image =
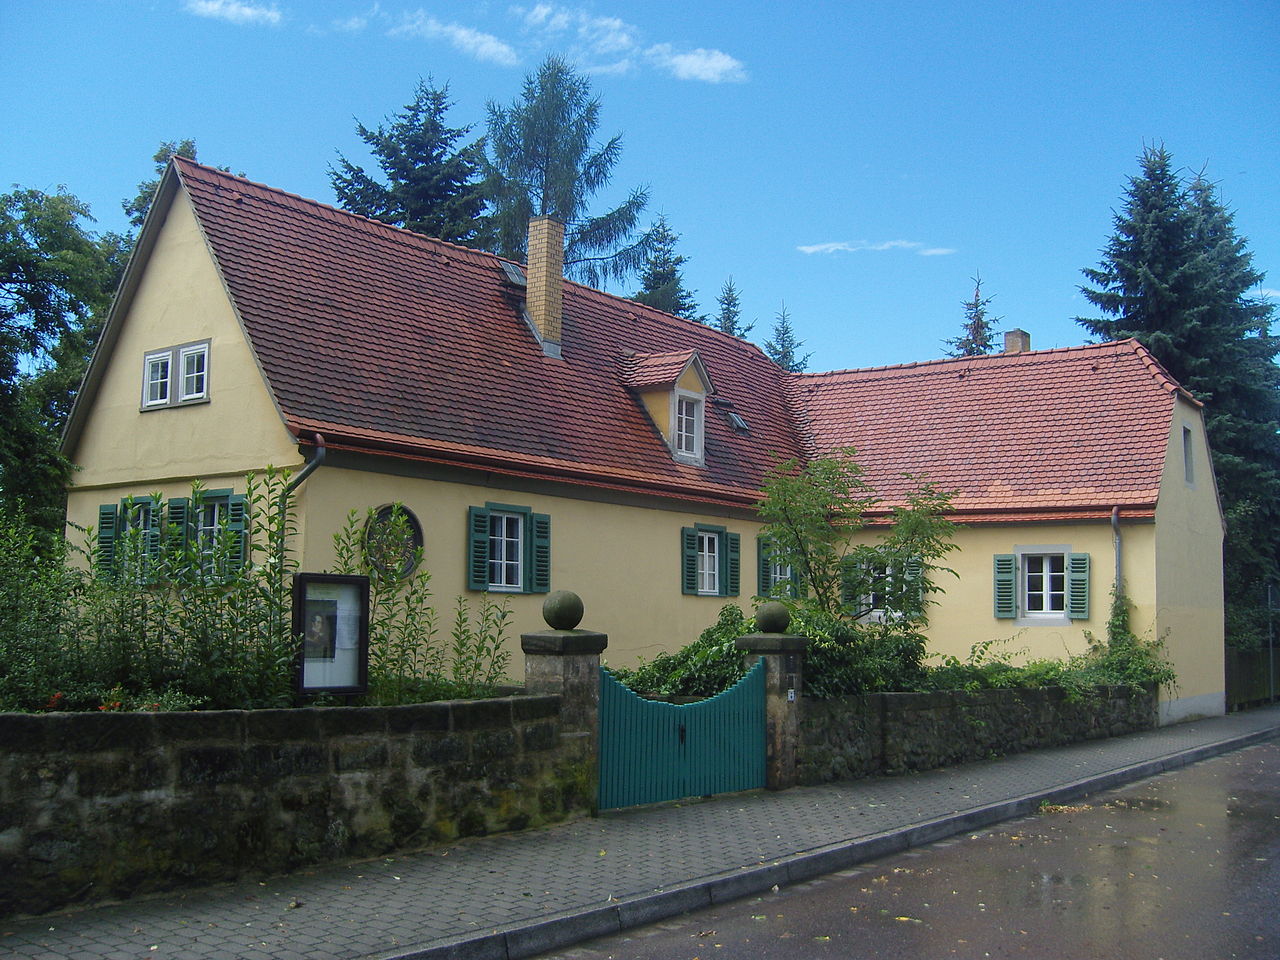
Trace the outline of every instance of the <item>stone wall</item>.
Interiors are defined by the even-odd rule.
[[[0,914],[44,912],[77,901],[115,898],[192,883],[277,873],[324,860],[366,856],[489,832],[519,829],[591,812],[595,798],[591,773],[594,745],[588,733],[564,729],[560,696],[523,696],[381,708],[319,708],[171,713],[0,714]]]
[[[1095,694],[1072,701],[1061,688],[956,692],[874,694],[825,700],[805,699],[801,705],[798,771],[800,782],[811,784],[887,774],[898,774],[981,760],[1004,754],[1149,729],[1156,725],[1156,695],[1118,686],[1097,688]]]

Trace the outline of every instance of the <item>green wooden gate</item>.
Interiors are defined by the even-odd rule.
[[[642,699],[601,667],[599,784],[598,807],[604,809],[765,787],[765,666],[763,658],[732,688],[706,700],[684,706]]]

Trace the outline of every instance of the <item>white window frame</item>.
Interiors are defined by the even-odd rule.
[[[144,362],[142,404],[144,408],[166,406],[170,405],[173,357],[171,350],[146,354]],[[162,372],[158,369],[163,364]],[[158,392],[159,396],[152,396]]]
[[[671,447],[673,456],[679,461],[700,465],[704,462],[705,414],[705,395],[680,388],[675,388],[672,395],[671,408]]]
[[[206,399],[208,395],[208,364],[209,346],[208,341],[179,348],[178,353],[179,367],[176,377],[179,386],[178,403],[186,403]],[[200,369],[194,376],[198,378],[199,390],[188,390],[188,382],[193,376],[187,369],[188,360],[199,357]]]
[[[524,542],[527,532],[523,514],[499,511],[490,511],[488,518],[489,529],[488,588],[491,592],[524,592]],[[514,538],[511,534],[511,523],[514,522]],[[512,551],[512,545],[515,557],[511,559],[509,555]],[[502,529],[494,531],[499,523]],[[505,546],[509,549],[497,549]]]
[[[1016,545],[1013,551],[1017,558],[1017,591],[1018,615],[1015,621],[1016,625],[1071,625],[1067,610],[1068,598],[1067,564],[1072,550],[1070,545],[1055,544],[1051,545]],[[1031,576],[1051,577],[1059,576],[1061,585],[1060,590],[1053,590],[1050,584],[1042,584],[1042,588],[1034,593],[1043,593],[1050,604],[1053,596],[1061,596],[1061,609],[1032,610],[1027,599],[1034,592],[1030,590]],[[1032,573],[1030,569],[1029,558],[1049,558],[1057,557],[1061,563],[1061,571],[1056,574],[1051,571]]]
[[[698,549],[697,554],[697,596],[720,596],[720,553],[723,548],[723,534],[718,531],[697,530]]]
[[[859,622],[870,623],[886,623],[890,618],[889,612],[883,604],[884,592],[873,590],[858,597],[858,607],[866,607],[866,612],[859,617]],[[889,564],[870,563],[863,565],[872,578],[877,578],[879,568],[884,570],[884,581],[889,582],[896,574],[896,568]],[[894,612],[893,617],[897,617],[901,615]],[[878,597],[881,604],[875,604]]]
[[[145,411],[207,402],[209,398],[210,352],[210,341],[205,340],[177,345],[160,350],[150,351],[144,355],[142,380],[141,409]],[[198,390],[188,390],[189,376],[186,369],[188,358],[202,357]]]

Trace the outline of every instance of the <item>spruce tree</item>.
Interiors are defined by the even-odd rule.
[[[764,343],[763,348],[767,356],[783,370],[794,373],[805,372],[811,353],[797,357],[797,351],[805,342],[796,338],[787,309],[784,303],[776,317],[771,338]]]
[[[167,141],[161,143],[152,158],[155,165],[155,176],[138,183],[135,197],[122,203],[123,210],[129,216],[131,225],[135,228],[141,228],[159,185],[160,179],[167,167],[171,157],[178,156],[195,161],[197,157],[196,142],[192,139],[185,139],[177,142]]]
[[[339,205],[352,212],[442,240],[474,246],[484,241],[484,199],[482,185],[483,148],[480,141],[463,142],[471,127],[450,127],[445,120],[451,105],[447,84],[436,88],[430,78],[417,84],[412,101],[386,123],[372,130],[357,121],[356,131],[375,155],[386,182],[382,183],[339,153],[338,168],[330,167],[329,174]]]
[[[741,313],[739,294],[731,275],[726,280],[717,298],[717,302],[720,308],[716,318],[716,324],[721,331],[735,337],[744,338],[754,327],[754,323],[742,325],[740,321]]]
[[[993,326],[1003,318],[988,316],[988,306],[995,297],[982,297],[980,274],[972,279],[975,285],[973,296],[962,304],[965,312],[965,319],[960,337],[944,341],[944,345],[951,348],[946,356],[955,357],[981,356],[991,353],[994,348],[993,337]]]
[[[622,204],[596,217],[588,213],[588,200],[607,184],[621,154],[620,134],[601,145],[592,144],[599,123],[600,101],[592,96],[589,82],[560,57],[549,56],[534,74],[527,76],[520,96],[506,107],[489,102],[487,181],[486,186],[492,207],[493,250],[511,259],[524,260],[528,221],[535,216],[551,216],[566,224],[565,269],[568,274],[593,285],[626,278],[643,266],[651,240],[650,235],[636,233],[640,216],[649,198],[646,189],[634,188]]]
[[[1228,526],[1224,552],[1229,640],[1247,644],[1259,638],[1265,583],[1278,575],[1275,532],[1280,526],[1280,368],[1275,364],[1280,342],[1270,331],[1273,306],[1249,293],[1265,279],[1254,267],[1244,239],[1236,233],[1233,214],[1221,203],[1212,184],[1199,175],[1188,184],[1173,169],[1170,154],[1161,146],[1143,152],[1139,175],[1130,178],[1121,211],[1115,215],[1115,231],[1097,268],[1083,271],[1095,287],[1081,287],[1085,297],[1108,316],[1077,320],[1091,332],[1107,339],[1138,338],[1182,385],[1206,404],[1205,417],[1217,484]]]
[[[688,258],[675,252],[680,235],[671,230],[665,215],[660,215],[650,233],[652,243],[641,277],[641,288],[631,299],[683,318],[698,321],[702,319],[697,315],[698,306],[692,291],[685,288],[681,268]]]

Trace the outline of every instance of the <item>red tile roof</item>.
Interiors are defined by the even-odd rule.
[[[563,358],[546,357],[521,318],[497,257],[404,231],[178,158],[174,161],[228,289],[289,428],[306,439],[318,431],[335,445],[720,503],[753,505],[763,473],[779,456],[795,456],[801,450],[777,367],[755,346],[709,327],[568,281],[564,289]],[[721,413],[706,411],[706,467],[676,463],[625,382],[620,367],[639,353],[689,358],[696,350],[718,390],[753,425],[750,436],[735,431]]]
[[[812,454],[852,445],[871,485],[889,502],[900,502],[910,485],[904,473],[925,475],[956,494],[953,504],[961,518],[990,520],[1035,515],[1040,519],[1106,515],[1118,504],[1126,516],[1151,515],[1157,499],[1178,385],[1139,343],[1126,341],[1077,347],[798,376],[789,384],[794,402],[804,413]]]
[[[630,386],[636,388],[667,386],[675,383],[696,355],[694,349],[661,353],[636,354],[624,359],[622,365],[624,381]]]
[[[568,281],[564,288],[563,357],[546,357],[521,317],[497,256],[429,239],[175,157],[176,168],[288,427],[305,441],[322,432],[330,446],[712,503],[753,504],[764,471],[779,459],[854,446],[870,481],[888,502],[899,502],[907,489],[902,473],[923,474],[954,491],[961,520],[1103,516],[1119,503],[1128,515],[1150,515],[1154,509],[1177,386],[1140,345],[1130,342],[808,375],[785,375],[752,343]],[[718,402],[707,407],[705,467],[676,463],[629,388],[672,383],[696,353],[715,385]],[[747,420],[750,432],[735,431],[723,412],[730,409]]]

